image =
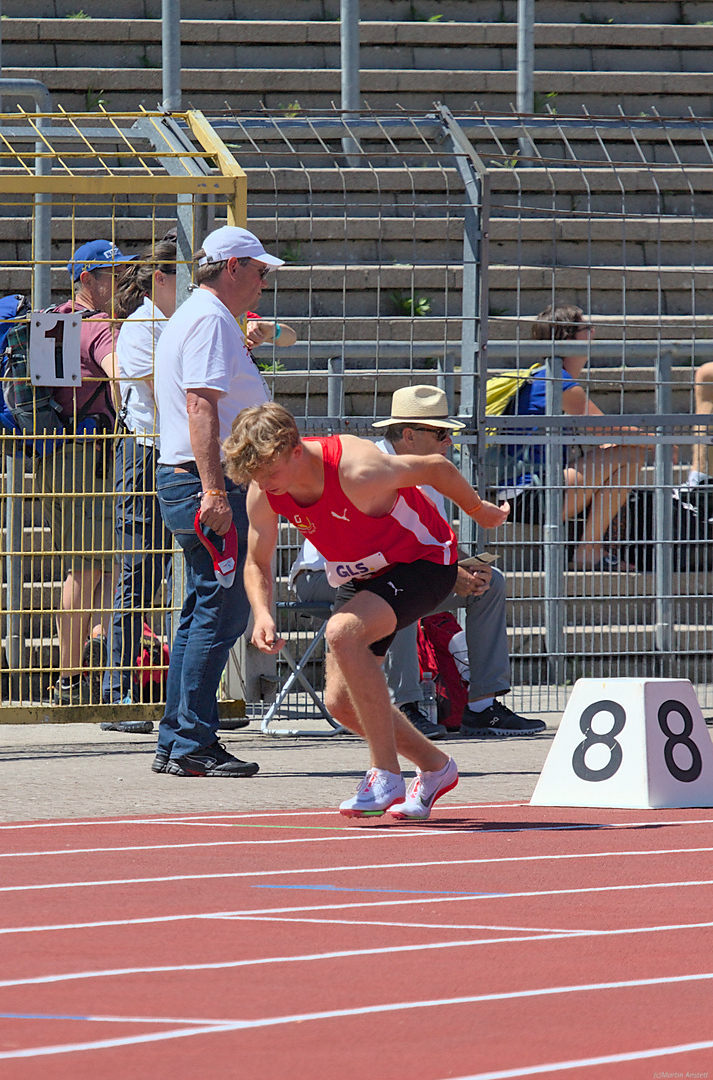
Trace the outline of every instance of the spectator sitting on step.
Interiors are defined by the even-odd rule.
[[[689,489],[707,485],[713,485],[713,447],[711,443],[713,432],[712,428],[700,428],[697,432],[700,441],[693,445],[691,467],[684,488]],[[708,362],[701,365],[695,372],[695,414],[700,415],[713,416],[713,362]]]
[[[607,444],[584,450],[579,457],[578,447],[565,448],[563,465],[564,495],[563,520],[568,521],[587,511],[583,534],[574,554],[572,569],[615,568],[618,564],[618,556],[609,550],[605,538],[610,525],[626,502],[631,491],[636,485],[646,454],[643,446]],[[594,327],[583,319],[583,310],[573,305],[548,306],[540,313],[532,327],[532,337],[537,340],[574,341],[588,342],[594,334]],[[567,355],[562,358],[562,407],[565,414],[578,416],[604,415],[578,381],[588,360],[585,347],[581,353]],[[519,390],[513,411],[515,415],[546,415],[546,369],[545,365],[533,374]],[[545,456],[544,445],[507,447],[512,459],[507,470],[515,463],[516,472],[525,469],[543,479]],[[558,478],[551,478],[548,483],[559,483]],[[623,433],[635,429],[618,429]]]
[[[436,611],[465,608],[465,630],[470,670],[469,702],[463,714],[460,730],[465,735],[519,736],[534,734],[546,728],[543,722],[518,716],[498,699],[511,690],[505,606],[505,581],[500,571],[482,563],[476,568],[459,567],[454,593]],[[383,453],[421,456],[446,453],[452,443],[451,432],[464,426],[460,421],[449,419],[445,392],[430,386],[413,386],[399,389],[392,395],[392,417],[373,426],[385,429],[385,438],[376,444]],[[417,648],[417,627],[416,623],[398,631],[386,655],[384,669],[392,701],[418,730],[432,741],[446,734],[443,725],[433,725],[419,708],[423,698]],[[309,541],[305,541],[291,570],[290,583],[301,601],[333,602],[336,592],[327,582],[323,559]],[[443,497],[434,488],[421,488],[435,504],[440,514],[446,517]]]

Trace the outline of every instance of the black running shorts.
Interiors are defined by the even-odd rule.
[[[445,566],[425,560],[419,560],[414,562],[394,564],[388,571],[367,579],[353,579],[338,588],[332,613],[336,612],[361,591],[372,592],[384,599],[394,611],[398,623],[393,633],[371,644],[371,651],[380,658],[385,655],[397,632],[433,611],[453,592],[458,570],[457,564]]]

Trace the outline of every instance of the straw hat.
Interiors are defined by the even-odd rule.
[[[373,428],[381,428],[404,423],[422,422],[429,426],[452,429],[460,429],[466,427],[464,423],[448,417],[448,408],[446,395],[444,391],[436,387],[424,385],[417,385],[397,389],[392,396],[391,415],[389,419],[372,423]]]

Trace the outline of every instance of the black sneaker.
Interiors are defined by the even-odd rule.
[[[161,773],[166,772],[169,759],[169,752],[161,748],[157,748],[156,754],[150,769],[156,773]]]
[[[227,752],[217,739],[211,746],[179,758],[170,758],[164,771],[173,775],[182,776],[248,777],[258,772],[259,764],[241,761]]]
[[[128,721],[106,722],[100,723],[100,729],[106,731],[114,731],[133,734],[149,734],[153,732],[154,728],[153,721]]]
[[[102,686],[103,674],[108,662],[107,635],[103,633],[100,635],[92,636],[84,643],[82,655],[82,665],[85,670],[86,677],[91,690],[92,704],[100,704],[102,700]]]
[[[540,733],[546,729],[546,723],[540,720],[530,720],[516,714],[503,703],[497,700],[492,705],[481,712],[474,712],[466,706],[464,710],[460,730],[463,735],[470,736],[497,736],[501,737],[524,736]]]
[[[90,704],[92,695],[89,684],[85,677],[81,676],[78,680],[74,679],[67,685],[61,677],[52,688],[52,701],[54,705],[69,706]]]
[[[418,705],[414,702],[408,702],[398,706],[399,710],[403,713],[412,725],[422,734],[431,741],[435,741],[443,738],[447,734],[447,730],[444,725],[431,723],[427,716],[419,710]]]

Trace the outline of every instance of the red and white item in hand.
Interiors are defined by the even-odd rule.
[[[216,579],[221,586],[227,589],[233,585],[236,571],[238,552],[238,539],[235,524],[231,523],[229,530],[224,536],[220,537],[207,527],[200,523],[200,510],[196,513],[195,524],[195,530],[198,537],[207,549],[211,556]],[[218,542],[214,544],[212,537]]]

